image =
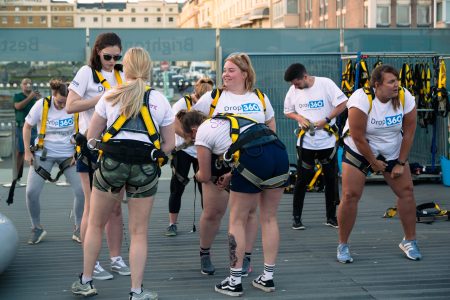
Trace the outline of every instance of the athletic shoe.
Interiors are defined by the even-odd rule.
[[[80,273],[79,279],[75,281],[72,285],[71,289],[72,293],[78,295],[82,295],[86,297],[88,296],[92,296],[97,295],[97,291],[92,282],[92,280],[84,284],[82,284],[82,276]]]
[[[130,269],[123,260],[122,257],[120,257],[111,263],[111,271],[114,272],[118,273],[120,275],[127,276],[131,275],[131,273]]]
[[[256,288],[257,288],[265,292],[271,292],[275,291],[275,287],[273,279],[265,280],[263,279],[263,275],[261,275],[252,281],[252,285]]]
[[[419,260],[423,257],[422,256],[418,247],[417,244],[416,240],[407,240],[403,239],[401,243],[399,245],[400,249],[403,250],[403,251],[408,259],[413,260]]]
[[[307,228],[302,224],[301,219],[299,216],[294,216],[293,220],[294,220],[293,222],[292,229],[299,230],[304,230]]]
[[[329,218],[325,224],[326,225],[337,229],[338,228],[339,228],[337,221],[337,219],[335,218],[330,218],[330,220]]]
[[[31,232],[31,235],[28,241],[28,244],[37,244],[42,241],[47,234],[47,233],[44,229],[40,228],[33,228]]]
[[[201,256],[201,273],[205,275],[213,275],[215,272],[215,268],[211,261],[210,256],[211,255],[205,255]]]
[[[167,230],[165,234],[167,236],[176,236],[177,234],[177,226],[176,224],[172,224],[167,227]]]
[[[247,277],[252,271],[252,268],[250,264],[250,258],[248,257],[244,257],[243,262],[242,268],[242,272],[241,276],[243,277]]]
[[[142,293],[138,294],[134,293],[135,292],[130,292],[129,296],[129,300],[157,300],[158,298],[158,294],[155,292],[144,289],[143,288]]]
[[[228,277],[220,283],[215,286],[215,291],[223,294],[235,297],[240,297],[243,293],[242,283],[236,285],[232,285],[231,286],[229,277]]]
[[[93,271],[92,278],[96,280],[108,280],[113,278],[113,275],[108,272],[102,268],[98,261],[95,266]]]
[[[351,263],[353,262],[353,258],[351,257],[348,244],[339,244],[337,248],[337,258],[338,262],[343,263]]]
[[[78,226],[78,228],[74,230],[72,237],[72,241],[73,240],[81,244],[82,243],[81,238],[80,232],[80,228]]]

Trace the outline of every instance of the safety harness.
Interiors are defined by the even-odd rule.
[[[439,69],[437,85],[437,91],[436,89],[438,108],[440,113],[443,117],[447,116],[450,109],[448,94],[446,87],[446,67],[445,63],[443,59],[442,58],[439,62]]]
[[[99,160],[104,153],[106,156],[110,156],[119,161],[129,163],[148,163],[152,162],[157,163],[160,168],[162,166],[167,162],[168,158],[163,151],[161,151],[160,137],[148,108],[149,104],[149,98],[150,94],[153,89],[147,86],[144,96],[143,103],[140,110],[140,117],[144,124],[151,143],[136,141],[116,139],[111,139],[117,135],[125,124],[131,120],[124,115],[120,115],[104,133],[100,141],[95,141],[95,144],[87,143],[99,152]]]
[[[33,154],[40,149],[42,152],[40,159],[41,161],[45,161],[47,157],[47,150],[44,146],[44,142],[45,138],[47,121],[48,117],[48,113],[51,106],[51,96],[48,96],[43,99],[43,108],[41,118],[41,124],[38,136],[38,141],[36,145],[30,146],[30,149]],[[55,178],[51,178],[51,173],[39,165],[36,159],[33,160],[33,166],[37,174],[41,176],[45,180],[52,182],[57,182],[64,171],[71,166],[72,156],[63,161],[59,165],[59,170]],[[74,120],[78,118],[78,113],[74,113]]]
[[[186,95],[182,98],[184,98],[186,105],[187,109],[185,110],[190,111],[193,105],[192,98],[190,95]]]
[[[231,166],[241,174],[245,178],[260,189],[275,188],[283,186],[289,176],[289,173],[284,174],[265,180],[261,179],[246,168],[244,164],[240,160],[240,150],[257,146],[261,146],[273,142],[279,141],[279,140],[275,133],[264,124],[261,124],[250,118],[234,114],[219,114],[213,118],[227,120],[230,122],[230,135],[232,142],[231,146],[228,149],[223,155],[223,159],[227,164]],[[242,128],[247,127],[245,130],[241,132]]]
[[[414,95],[414,91],[413,87],[414,85],[413,72],[413,67],[410,66],[409,63],[403,63],[402,67],[399,74],[399,78],[400,86],[408,90]]]
[[[370,76],[368,68],[365,60],[363,59],[362,58],[358,64],[357,62],[357,67],[355,68],[359,68],[358,85],[358,87],[365,87],[369,88],[370,86]]]
[[[342,73],[341,89],[346,96],[350,97],[353,92],[354,87],[354,83],[355,77],[354,68],[353,64],[351,60],[348,60],[344,70]]]
[[[221,95],[223,91],[222,89],[214,89],[211,93],[211,98],[212,96],[213,100],[210,106],[209,117],[212,117],[213,114],[218,102]],[[258,97],[261,102],[263,107],[264,113],[266,112],[266,105],[264,97],[264,95],[260,90],[256,88],[254,91],[254,92]]]

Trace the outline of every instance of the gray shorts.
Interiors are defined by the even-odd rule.
[[[93,186],[99,190],[105,192],[111,192],[115,194],[119,193],[121,189],[125,186],[127,197],[136,198],[141,198],[153,196],[157,192],[158,180],[160,173],[159,167],[155,163],[145,164],[131,164],[119,162],[109,157],[102,157],[97,170],[95,171],[93,181]]]

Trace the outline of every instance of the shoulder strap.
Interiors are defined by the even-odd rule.
[[[264,114],[266,111],[266,106],[264,94],[257,88],[254,91],[257,95],[263,106]]]
[[[190,111],[192,107],[192,99],[190,95],[185,95],[184,98],[186,103],[187,111]]]
[[[364,87],[363,89],[368,98],[369,106],[368,114],[370,114],[370,113],[372,109],[372,105],[374,97],[375,97],[373,89],[369,87],[370,88]]]
[[[38,137],[38,143],[37,145],[38,149],[42,149],[44,144],[44,140],[46,131],[46,127],[48,116],[48,112],[51,105],[51,96],[48,96],[43,99],[43,108],[41,118],[41,125]]]
[[[404,110],[405,102],[405,92],[404,88],[400,87],[399,90],[398,95],[401,105],[402,105],[402,109]]]
[[[211,93],[211,97],[213,98],[212,102],[210,106],[209,117],[212,117],[213,114],[218,102],[221,95],[222,91],[221,89],[214,89]]]
[[[93,78],[95,83],[101,83],[105,88],[107,90],[111,89],[111,85],[108,82],[104,77],[101,72],[98,71],[92,68],[91,67],[93,74]],[[120,73],[118,69],[114,69],[114,74],[118,85],[122,85],[122,79],[120,75]]]

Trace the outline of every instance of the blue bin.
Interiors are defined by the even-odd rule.
[[[450,160],[443,156],[441,156],[440,161],[441,162],[442,178],[443,184],[446,186],[450,186]]]
[[[338,163],[339,174],[342,174],[342,159],[343,151],[343,147],[338,147],[337,153],[337,157]]]

